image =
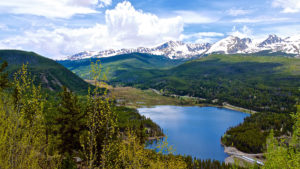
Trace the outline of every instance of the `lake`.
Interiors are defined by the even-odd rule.
[[[249,116],[249,114],[237,111],[227,109],[223,108],[209,107],[199,107],[195,106],[191,107],[173,106],[156,106],[152,108],[138,108],[140,114],[150,118],[159,125],[167,136],[169,145],[173,145],[176,150],[176,153],[184,155],[184,154],[203,159],[213,159],[221,161],[224,161],[226,157],[228,157],[226,153],[224,153],[224,149],[221,144],[220,139],[221,137],[229,127],[232,127],[237,125],[243,121],[245,117]]]

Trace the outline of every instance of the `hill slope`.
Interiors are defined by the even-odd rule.
[[[174,60],[167,58],[163,56],[147,54],[135,53],[131,54],[124,54],[116,56],[105,58],[95,58],[79,60],[75,60],[57,61],[61,64],[81,77],[85,79],[89,79],[89,74],[91,66],[91,62],[95,62],[98,60],[100,60],[104,70],[109,80],[113,80],[121,74],[128,72],[135,72],[141,69],[165,69],[173,67],[185,62],[182,60]]]
[[[257,57],[253,56],[231,55],[211,55],[201,59],[190,61],[173,68],[164,70],[145,69],[123,72],[117,75],[111,82],[111,83],[142,88],[153,88],[159,90],[163,89],[164,94],[173,94],[195,96],[195,97],[206,98],[208,102],[217,99],[220,104],[227,102],[234,105],[259,111],[290,112],[294,110],[295,98],[300,96],[298,88],[300,85],[300,60],[296,59],[280,57],[262,56]]]
[[[8,63],[8,68],[5,70],[9,72],[10,77],[12,77],[14,72],[15,72],[21,68],[22,64],[28,64],[28,69],[33,75],[35,79],[35,83],[41,84],[43,87],[48,89],[52,91],[59,91],[63,85],[73,91],[78,92],[82,92],[87,91],[88,85],[87,83],[70,71],[58,63],[50,59],[44,57],[32,52],[21,51],[17,50],[0,50],[0,62],[7,61]]]

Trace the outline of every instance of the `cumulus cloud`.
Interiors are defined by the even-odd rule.
[[[253,36],[252,31],[249,27],[245,26],[244,26],[240,29],[236,28],[236,27],[235,25],[232,29],[232,31],[228,33],[229,35],[236,36],[240,38],[244,38],[251,37]]]
[[[49,57],[56,58],[63,56],[70,55],[83,50],[96,50],[126,48],[141,46],[152,46],[170,40],[175,40],[179,38],[183,30],[183,21],[181,17],[165,18],[159,18],[158,16],[135,9],[130,2],[124,1],[126,2],[119,3],[114,9],[105,11],[105,24],[97,24],[94,26],[87,28],[55,28],[51,30],[41,29],[34,31],[26,31],[24,35],[5,39],[0,41],[0,48],[12,48],[35,51]]]
[[[274,7],[278,8],[282,8],[282,11],[280,12],[287,13],[295,13],[300,12],[300,1],[298,0],[273,0],[272,5]]]
[[[215,22],[219,20],[219,18],[215,16],[214,17],[212,16],[208,16],[207,14],[203,14],[192,11],[175,11],[175,15],[176,14],[183,18],[184,23],[191,24],[196,24],[207,23],[211,23]]]
[[[236,9],[231,9],[227,11],[227,14],[233,16],[237,16],[244,15],[252,13],[252,11],[250,10]]]
[[[26,31],[23,36],[18,36],[0,41],[0,48],[7,48],[29,50],[34,51],[42,54],[49,57],[58,58],[64,55],[70,54],[76,52],[81,49],[90,50],[101,44],[108,44],[107,31],[105,26],[98,24],[91,28],[72,29],[64,28],[59,28],[51,31],[43,29],[35,31]]]
[[[27,1],[21,0],[3,0],[1,1],[0,2],[0,13],[26,14],[41,16],[52,18],[68,18],[76,14],[84,14],[97,13],[96,8],[98,7],[102,7],[110,5],[112,1],[110,0],[25,0]]]
[[[131,3],[126,1],[118,4],[115,9],[106,11],[106,24],[108,28],[110,36],[119,41],[121,41],[125,44],[132,44],[132,46],[139,44],[148,46],[154,43],[159,43],[163,41],[177,39],[180,35],[183,30],[183,22],[181,17],[165,18],[158,18],[157,16],[150,13],[145,13],[141,11],[137,11],[131,4]]]

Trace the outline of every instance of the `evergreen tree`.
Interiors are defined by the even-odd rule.
[[[59,95],[61,99],[58,108],[59,114],[57,119],[58,129],[57,133],[59,138],[58,141],[59,139],[58,147],[61,153],[67,153],[71,155],[73,150],[78,150],[80,147],[80,132],[83,125],[83,114],[81,111],[80,106],[78,102],[78,98],[70,91],[65,87],[63,87],[63,91]]]
[[[4,73],[5,68],[9,65],[8,64],[7,62],[3,62],[1,65],[0,70],[0,90],[5,88],[8,87],[9,82],[8,78],[8,74],[6,73]]]

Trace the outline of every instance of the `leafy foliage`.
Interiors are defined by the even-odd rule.
[[[298,106],[298,112],[293,116],[295,121],[294,130],[292,137],[292,139],[288,142],[287,146],[287,141],[282,139],[283,140],[278,141],[274,136],[274,132],[272,130],[268,138],[267,145],[267,151],[265,154],[267,161],[266,159],[265,165],[261,168],[268,169],[275,168],[286,169],[284,168],[296,169],[300,168],[300,106]]]
[[[48,145],[46,143],[44,119],[43,113],[45,101],[40,94],[41,88],[34,85],[28,74],[26,65],[24,65],[21,70],[15,73],[13,85],[14,85],[13,95],[1,91],[0,110],[0,150],[0,168],[55,168],[60,160],[60,156],[56,154],[53,154],[51,160],[46,151]]]

